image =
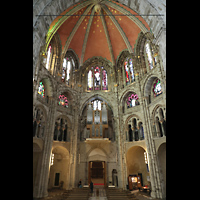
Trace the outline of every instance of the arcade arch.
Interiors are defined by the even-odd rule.
[[[51,159],[50,169],[49,178],[49,189],[54,188],[62,187],[63,189],[67,189],[69,188],[70,174],[70,170],[69,166],[70,166],[69,152],[65,147],[59,146],[54,146],[56,147],[52,148]]]
[[[137,186],[135,187],[140,187],[148,184],[149,172],[148,164],[146,163],[145,162],[145,158],[144,153],[145,155],[146,151],[143,147],[139,146],[134,146],[130,148],[129,149],[126,154],[127,171],[127,175],[129,187],[129,190],[131,186],[132,187]],[[136,180],[132,180],[132,177],[137,177],[137,184],[133,182]],[[138,177],[140,177],[140,181],[139,179]],[[138,182],[141,181],[140,183]]]

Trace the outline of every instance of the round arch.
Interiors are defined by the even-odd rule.
[[[157,104],[152,111],[152,116],[153,118],[157,116],[155,115],[160,113],[156,113],[157,111],[160,112],[157,110],[162,109],[163,110],[164,118],[166,117],[166,110],[164,113],[165,108],[164,110],[165,106],[164,105],[158,104]]]
[[[91,97],[87,98],[84,102],[80,107],[81,107],[80,112],[80,117],[82,115],[85,108],[89,102],[90,101],[97,99],[101,100],[106,102],[109,107],[110,107],[111,111],[113,111],[113,107],[110,101],[104,96],[100,94],[96,95],[98,94],[92,94]]]
[[[44,75],[46,76],[40,77],[40,81],[42,81],[44,85],[45,89],[45,94],[46,92],[45,97],[49,96],[47,97],[55,97],[55,89],[54,89],[55,87],[53,83],[52,77],[48,75]]]
[[[67,127],[71,129],[72,127],[72,123],[69,117],[65,115],[62,114],[57,116],[55,121],[59,119],[59,118],[66,119],[68,123],[69,126]]]
[[[69,152],[65,147],[61,146],[54,145],[52,148],[51,164],[50,168],[49,179],[49,189],[55,187],[62,187],[63,189],[67,189],[69,188],[70,176],[70,166],[69,168],[70,159]]]
[[[157,78],[161,80],[163,79],[158,75],[152,74],[151,74],[148,76],[147,77],[144,81],[144,84],[142,89],[142,93],[144,97],[148,97],[151,93],[151,87],[153,83],[153,81]],[[162,81],[161,84],[163,84]]]
[[[87,162],[92,161],[107,161],[109,157],[107,153],[103,148],[99,147],[94,147],[90,149],[86,154]]]
[[[141,117],[137,116],[139,115],[133,114],[129,116],[128,115],[127,119],[126,119],[124,124],[127,125],[129,121],[131,118],[135,118],[140,121],[141,119]]]
[[[43,112],[44,118],[46,122],[47,116],[47,111],[45,107],[41,104],[36,104],[34,108],[34,112],[33,110],[34,113],[33,114],[36,118],[36,113],[38,109],[41,109]]]
[[[139,98],[140,99],[141,99],[140,92],[139,93],[138,89],[132,89],[128,88],[130,89],[125,90],[122,94],[119,101],[120,103],[121,104],[122,104],[124,99],[126,98],[128,94],[132,92],[137,94]]]
[[[126,158],[127,172],[127,176],[136,176],[140,175],[141,177],[141,184],[142,186],[147,184],[147,176],[149,176],[149,172],[145,162],[144,153],[147,151],[144,148],[138,145],[137,146],[133,146],[129,148],[126,154]]]

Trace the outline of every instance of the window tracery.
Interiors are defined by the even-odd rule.
[[[107,72],[102,65],[101,67],[98,66],[93,67],[92,65],[91,69],[89,69],[87,76],[87,90],[108,90],[108,89]]]
[[[138,95],[134,93],[131,93],[128,97],[126,103],[127,101],[127,108],[129,108],[139,105]]]
[[[68,101],[66,96],[64,95],[60,95],[59,98],[58,105],[60,105],[67,108],[68,106]]]

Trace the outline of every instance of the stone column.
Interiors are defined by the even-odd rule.
[[[150,116],[147,104],[147,98],[149,97],[144,97],[142,101],[142,105],[144,116],[145,121],[144,122],[144,128],[145,140],[146,142],[149,159],[149,166],[150,174],[151,186],[152,190],[151,195],[153,198],[160,198],[162,197],[162,193],[161,186],[160,177],[158,171],[158,163],[157,158],[154,141],[152,137],[152,133],[151,126],[150,121],[151,123]]]
[[[50,158],[52,146],[54,129],[55,119],[55,112],[56,108],[55,103],[54,101],[53,104],[49,107],[49,111],[47,114],[47,124],[44,136],[44,141],[43,150],[40,162],[40,174],[39,178],[38,185],[34,187],[33,196],[34,198],[38,198],[47,197],[48,195],[47,188],[48,190],[48,180],[50,168]]]

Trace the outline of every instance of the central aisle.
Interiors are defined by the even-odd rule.
[[[95,186],[93,190],[92,196],[88,199],[91,200],[107,200],[106,193],[106,192],[103,186],[102,187],[100,186]],[[98,193],[99,190],[99,195]]]

